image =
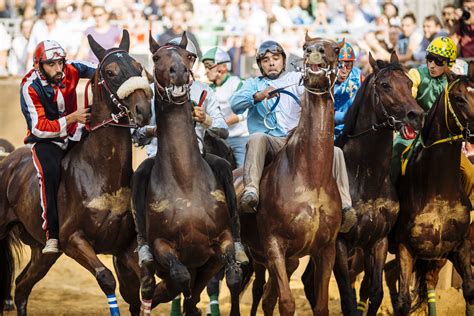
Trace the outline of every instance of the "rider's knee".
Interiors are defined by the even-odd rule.
[[[267,143],[268,135],[267,135],[263,133],[255,133],[250,135],[247,145],[247,149],[248,148],[257,144],[265,144]]]

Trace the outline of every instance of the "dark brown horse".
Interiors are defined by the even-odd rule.
[[[256,214],[241,214],[242,238],[250,248],[253,258],[263,264],[269,271],[270,278],[266,285],[263,301],[263,308],[265,315],[272,315],[278,298],[280,315],[293,315],[295,311],[295,303],[289,285],[289,278],[298,265],[298,259],[309,254],[316,266],[315,283],[315,295],[317,303],[313,310],[314,315],[328,315],[328,287],[335,256],[335,244],[341,221],[341,200],[332,174],[334,113],[331,91],[334,82],[340,45],[330,40],[306,37],[304,46],[305,60],[305,74],[304,79],[305,93],[302,101],[300,121],[284,147],[264,170],[260,186],[260,203]],[[236,182],[236,187],[241,188],[241,177]]]
[[[146,313],[152,306],[172,300],[181,292],[185,297],[184,312],[188,315],[200,314],[195,306],[199,302],[201,293],[209,281],[226,264],[227,283],[237,300],[233,302],[231,314],[239,315],[238,296],[240,284],[240,270],[235,261],[230,217],[223,190],[200,152],[192,118],[192,105],[189,95],[191,67],[191,56],[186,50],[187,38],[184,33],[179,46],[170,45],[160,46],[150,35],[150,47],[154,62],[156,123],[159,151],[155,158],[146,188],[135,195],[135,178],[133,204],[136,210],[138,227],[153,249],[156,273],[162,280],[156,287],[153,272],[149,267],[142,268],[142,289],[143,307]],[[146,229],[143,223],[142,214],[146,216]]]
[[[469,63],[468,76],[451,77],[445,90],[433,105],[427,116],[424,127],[416,140],[417,145],[409,155],[409,160],[405,175],[400,177],[398,188],[400,204],[400,214],[392,236],[400,269],[399,284],[399,293],[396,313],[407,315],[411,310],[419,307],[427,301],[432,302],[439,271],[444,264],[443,259],[450,259],[463,280],[462,288],[467,307],[466,311],[470,315],[474,315],[474,286],[471,273],[469,232],[470,216],[467,204],[461,202],[467,198],[460,187],[460,171],[461,139],[472,140],[469,128],[474,125],[474,63]],[[415,272],[417,284],[415,295],[415,303],[412,308],[409,290],[411,275]]]
[[[125,30],[120,46],[106,51],[89,36],[89,42],[94,53],[100,61],[93,83],[93,100],[90,123],[93,130],[86,139],[72,148],[62,161],[62,173],[58,196],[60,244],[63,251],[93,274],[106,296],[115,296],[116,282],[111,271],[105,267],[97,257],[97,253],[113,254],[121,286],[121,294],[128,303],[132,314],[138,314],[140,308],[138,259],[134,253],[136,237],[132,215],[129,208],[130,190],[130,181],[132,173],[132,148],[127,116],[138,125],[144,125],[149,121],[151,92],[142,73],[142,66],[128,55],[129,35]],[[61,253],[42,255],[41,249],[45,242],[45,234],[41,228],[41,215],[39,187],[29,148],[23,147],[15,151],[0,163],[0,261],[0,278],[11,278],[14,261],[11,250],[13,227],[17,226],[21,240],[31,246],[31,257],[29,263],[16,279],[15,302],[19,315],[26,315],[28,297],[34,285],[45,276]],[[120,120],[118,126],[94,129],[109,120],[112,125],[111,114]],[[0,293],[8,293],[9,288],[5,288]]]
[[[390,167],[393,139],[393,130],[400,129],[406,124],[417,130],[421,128],[423,111],[411,95],[411,82],[404,69],[398,62],[398,56],[393,52],[390,63],[375,61],[370,54],[369,59],[374,72],[368,76],[357,93],[355,100],[346,117],[344,133],[335,143],[342,146],[346,161],[353,205],[358,215],[358,222],[350,232],[338,235],[336,260],[334,271],[340,292],[342,312],[346,315],[363,314],[366,310],[368,315],[376,315],[383,298],[382,275],[387,253],[388,242],[387,237],[397,218],[399,209],[398,198],[390,178]],[[364,279],[361,286],[359,307],[356,307],[356,297],[351,285],[354,281],[356,275],[350,275],[351,267],[348,258],[357,249],[361,250],[354,259],[362,259],[364,263]],[[303,276],[306,291],[311,304],[316,304],[312,295],[313,266],[309,265]]]

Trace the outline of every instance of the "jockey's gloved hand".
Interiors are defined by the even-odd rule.
[[[146,127],[142,127],[142,128],[135,129],[132,134],[132,142],[138,147],[142,147],[151,143],[152,138],[148,137]]]

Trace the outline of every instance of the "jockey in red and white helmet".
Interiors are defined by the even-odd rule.
[[[55,79],[49,77],[47,73],[46,74],[42,65],[45,63],[57,60],[62,60],[64,65],[66,61],[66,54],[64,50],[58,42],[51,40],[46,40],[39,43],[36,47],[34,51],[33,57],[33,61],[34,67],[41,79],[46,80],[51,83],[57,83]]]

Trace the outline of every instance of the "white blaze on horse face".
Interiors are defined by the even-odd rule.
[[[88,202],[84,202],[85,207],[99,210],[104,211],[109,211],[117,215],[120,215],[130,210],[130,204],[131,192],[130,188],[122,188],[112,193],[105,193],[99,196],[94,198]]]

